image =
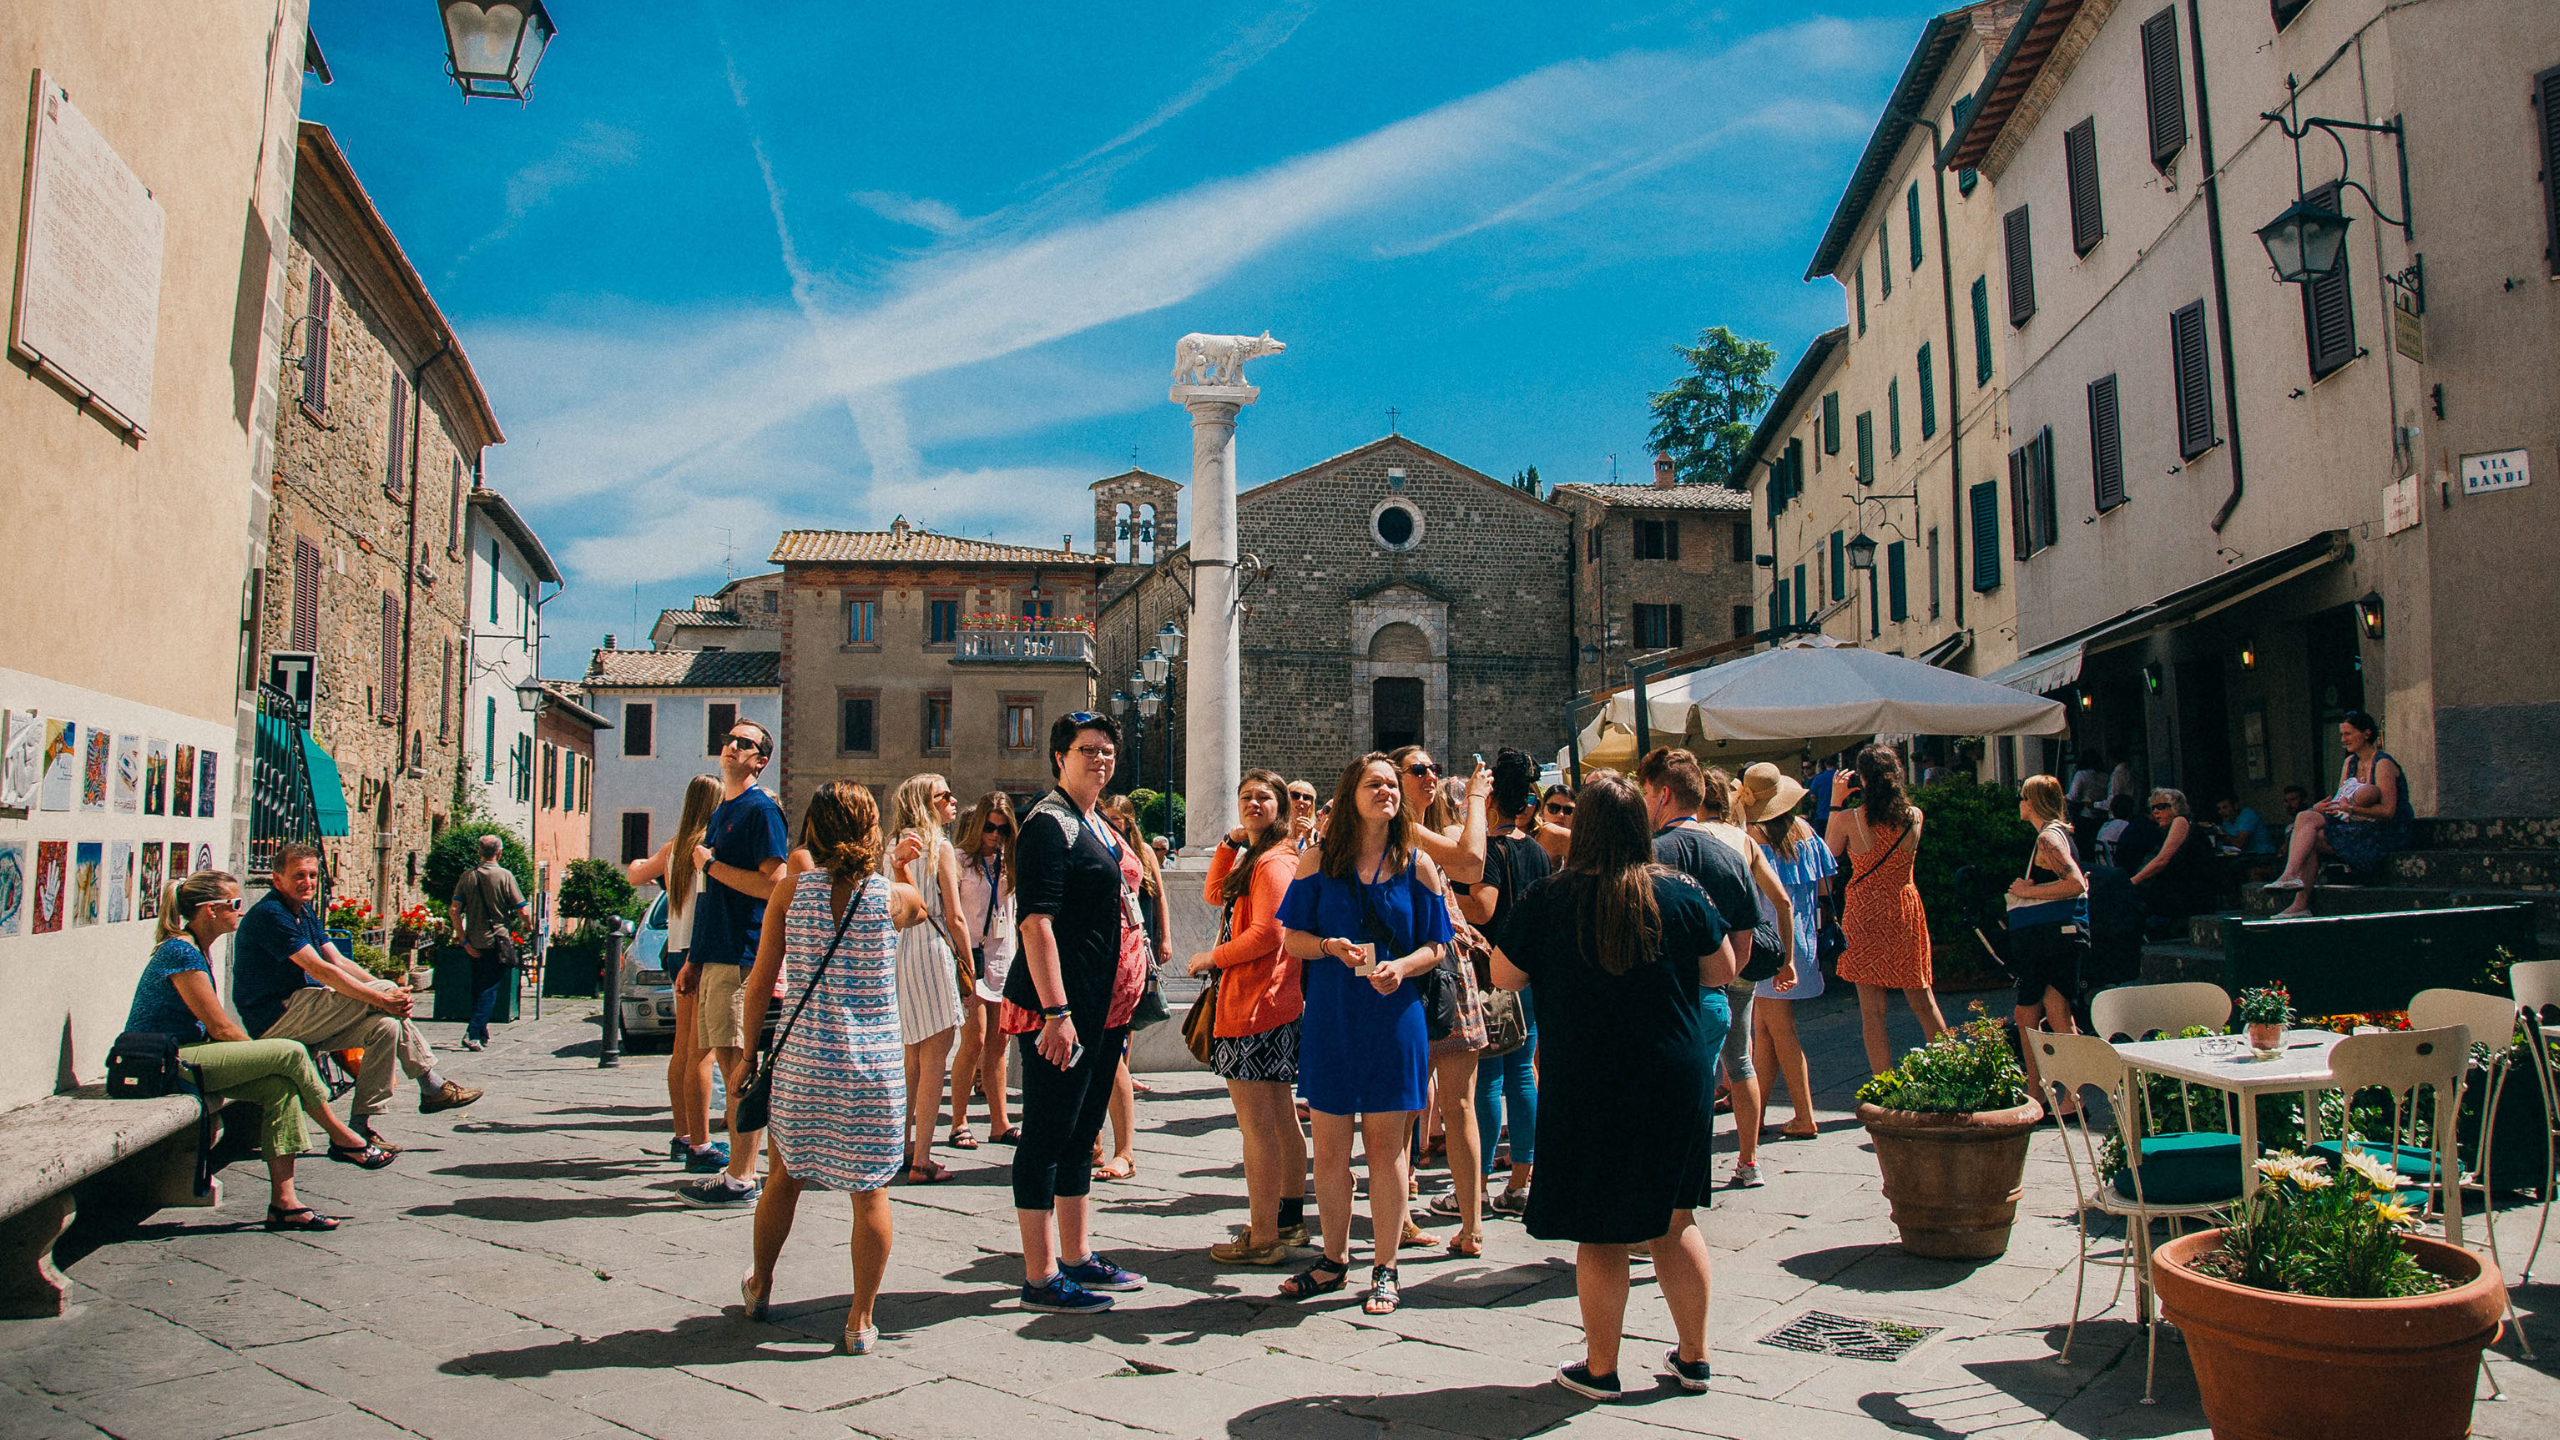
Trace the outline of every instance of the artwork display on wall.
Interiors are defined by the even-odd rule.
[[[22,929],[26,890],[25,846],[20,841],[0,841],[0,937],[17,936]]]
[[[91,841],[77,843],[72,868],[72,889],[69,924],[76,927],[100,924],[103,892],[103,843]]]
[[[36,710],[28,709],[0,712],[0,726],[5,726],[5,735],[0,735],[0,809],[26,811],[34,808],[41,788],[44,725]]]
[[[129,734],[115,736],[113,787],[113,809],[119,813],[132,814],[138,812],[142,772],[141,737]]]
[[[167,813],[167,792],[170,755],[168,742],[155,738],[148,742],[143,785],[143,813],[150,815],[163,815]]]
[[[79,756],[78,726],[73,722],[48,718],[45,722],[42,799],[42,809],[49,811],[68,811],[72,809],[78,784]]]
[[[131,900],[135,875],[135,848],[132,842],[119,841],[110,843],[107,871],[106,921],[111,924],[126,922],[131,916]]]
[[[63,928],[69,889],[69,844],[63,841],[40,841],[36,848],[37,857],[31,890],[34,915],[32,931],[38,934],[57,932]]]
[[[139,868],[139,896],[137,919],[156,920],[160,912],[160,892],[163,884],[162,843],[145,841],[140,847]]]
[[[189,873],[211,870],[215,867],[210,843],[200,842],[196,845],[194,863]]]
[[[198,776],[196,790],[197,818],[211,819],[216,817],[217,750],[205,748],[198,751]]]
[[[108,805],[112,736],[92,726],[87,733],[82,778],[80,810],[92,812],[104,812]]]
[[[181,743],[175,746],[171,770],[171,796],[170,815],[177,817],[191,816],[194,811],[194,795],[195,747]]]

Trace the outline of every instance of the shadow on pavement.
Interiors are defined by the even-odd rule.
[[[807,1360],[831,1358],[827,1352],[805,1348],[798,1333],[776,1328],[750,1327],[730,1313],[684,1319],[670,1329],[624,1331],[591,1339],[574,1339],[508,1350],[481,1351],[449,1359],[437,1367],[444,1375],[479,1375],[515,1381],[588,1369],[632,1368],[640,1369],[736,1360]]]
[[[1525,1440],[1594,1407],[1594,1403],[1553,1386],[1476,1385],[1393,1395],[1332,1395],[1301,1397],[1254,1408],[1227,1420],[1226,1433],[1233,1440],[1298,1440],[1305,1436],[1346,1430],[1345,1422],[1364,1433],[1440,1434],[1455,1431],[1489,1440]]]
[[[669,1165],[663,1156],[627,1161],[601,1159],[589,1160],[543,1160],[465,1163],[437,1168],[429,1173],[479,1180],[571,1180],[602,1181],[665,1175]]]
[[[679,1208],[681,1202],[672,1193],[640,1197],[548,1197],[514,1196],[467,1197],[449,1203],[414,1207],[403,1213],[422,1218],[453,1216],[503,1223],[533,1223],[570,1219],[612,1219]]]
[[[1832,1248],[1784,1257],[1779,1264],[1798,1279],[1863,1293],[1888,1293],[1941,1290],[1957,1286],[1980,1269],[1998,1262],[1996,1257],[1976,1261],[1935,1259],[1913,1256],[1895,1247],[1870,1244]]]

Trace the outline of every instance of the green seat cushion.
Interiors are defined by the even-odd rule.
[[[2357,1152],[2391,1167],[2404,1178],[2432,1183],[2435,1176],[2436,1156],[2433,1151],[2422,1147],[2405,1145],[2396,1147],[2358,1139],[2353,1142]],[[2311,1145],[2312,1152],[2327,1159],[2333,1170],[2343,1165],[2344,1144],[2336,1140],[2322,1140]]]
[[[2237,1199],[2241,1182],[2241,1150],[2239,1136],[2217,1132],[2169,1132],[2142,1140],[2139,1164],[2116,1176],[2112,1184],[2121,1197],[2157,1205],[2203,1204]],[[2136,1189],[2136,1168],[2139,1172],[2139,1194]]]

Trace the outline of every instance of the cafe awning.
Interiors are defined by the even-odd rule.
[[[300,737],[320,834],[324,836],[347,836],[350,832],[350,813],[339,769],[334,759],[308,731],[300,731]]]

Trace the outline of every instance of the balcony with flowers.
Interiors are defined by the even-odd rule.
[[[1077,664],[1090,666],[1093,662],[1093,623],[1084,617],[1021,616],[989,613],[963,616],[953,659],[954,664]]]

